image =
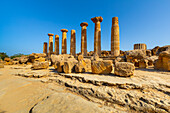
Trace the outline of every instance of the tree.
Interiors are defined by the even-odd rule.
[[[9,57],[6,53],[2,52],[1,54],[0,52],[0,59],[4,60],[5,57]]]

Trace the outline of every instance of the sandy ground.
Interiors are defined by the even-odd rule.
[[[136,69],[134,77],[126,78],[113,75],[115,74],[105,75],[96,75],[88,73],[80,74],[63,74],[65,73],[57,74],[56,71],[52,68],[45,70],[31,70],[29,65],[25,66],[5,66],[5,68],[0,68],[0,113],[48,113],[46,112],[55,113],[62,113],[79,112],[83,113],[114,112],[150,112],[170,112],[170,72],[157,71],[151,68],[147,69]],[[23,75],[24,73],[28,73],[24,77],[19,75]],[[37,76],[31,76],[29,77],[30,73]],[[38,76],[43,78],[36,78]]]

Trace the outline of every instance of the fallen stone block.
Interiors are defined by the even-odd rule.
[[[115,64],[115,70],[114,74],[117,75],[127,77],[134,75],[134,72],[135,68],[134,64],[127,62],[118,62],[116,63]]]
[[[91,65],[92,73],[97,74],[110,74],[111,73],[113,68],[113,64],[112,60],[108,60],[96,61],[95,60],[91,62]]]

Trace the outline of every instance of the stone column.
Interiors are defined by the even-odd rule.
[[[62,54],[67,54],[67,34],[68,30],[66,29],[61,29],[62,33]]]
[[[50,33],[48,34],[49,38],[49,54],[48,52],[49,55],[53,54],[53,35],[55,35]]]
[[[138,43],[140,44],[134,44],[134,50],[137,49],[141,49],[146,50],[147,48],[146,44],[142,43]]]
[[[43,47],[43,53],[47,54],[47,42],[44,42]]]
[[[71,30],[71,35],[70,48],[70,54],[74,56],[75,58],[76,56],[76,41],[75,30]]]
[[[118,17],[113,17],[112,20],[111,36],[111,55],[115,57],[120,55],[120,45],[119,34],[119,30]]]
[[[87,56],[87,33],[86,35],[88,23],[84,22],[79,25],[82,27],[81,30],[81,53],[83,56]]]
[[[59,55],[59,35],[55,35],[55,54],[58,55]]]
[[[94,40],[94,53],[99,55],[100,57],[101,53],[101,25],[100,24],[103,20],[103,18],[101,17],[95,17],[90,19],[95,23],[95,27]]]

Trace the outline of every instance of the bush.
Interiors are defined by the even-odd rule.
[[[14,54],[14,55],[10,57],[12,59],[18,57],[20,57],[25,54],[17,53],[19,54]]]
[[[0,52],[0,59],[4,60],[5,57],[9,57],[6,53],[2,52],[1,54]]]

